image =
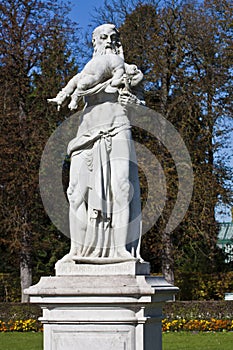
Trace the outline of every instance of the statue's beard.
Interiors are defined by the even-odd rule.
[[[120,46],[119,48],[115,46],[113,47],[107,47],[107,48],[104,46],[98,46],[97,48],[97,45],[94,49],[93,57],[96,56],[112,54],[120,55],[123,59],[123,52],[121,48]]]

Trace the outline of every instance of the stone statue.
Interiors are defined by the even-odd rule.
[[[119,33],[114,24],[103,24],[94,30],[92,40],[94,51],[93,57],[79,74],[73,77],[55,98],[47,100],[58,104],[58,110],[66,98],[72,96],[69,106],[71,110],[77,109],[79,99],[84,98],[85,106],[82,113],[77,135],[68,145],[68,153],[71,157],[70,180],[67,192],[70,205],[70,212],[69,216],[71,245],[70,252],[61,260],[68,263],[74,259],[85,262],[100,263],[141,259],[139,254],[141,217],[140,196],[137,165],[130,124],[127,115],[128,106],[144,104],[140,95],[140,84],[143,78],[143,74],[136,66],[125,63]]]

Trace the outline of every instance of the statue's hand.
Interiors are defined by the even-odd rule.
[[[71,100],[70,104],[68,106],[69,109],[72,110],[78,109],[77,108],[78,106],[75,100]]]
[[[61,104],[60,102],[57,98],[56,96],[55,98],[49,99],[46,100],[50,103],[56,103],[57,105],[57,110],[59,111],[61,107],[62,102]]]
[[[135,95],[126,90],[121,90],[120,92],[119,90],[119,95],[118,99],[119,103],[123,105],[124,106],[135,104],[138,105],[143,105],[145,104],[144,101],[139,100]]]
[[[55,98],[49,99],[46,100],[50,103],[56,103],[57,105],[58,112],[60,109],[62,104],[68,96],[67,95],[64,91],[60,91]]]

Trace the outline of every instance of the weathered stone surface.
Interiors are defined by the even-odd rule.
[[[75,276],[89,275],[102,276],[127,275],[149,275],[150,271],[149,263],[145,262],[141,262],[137,260],[132,260],[126,261],[118,259],[100,258],[96,259],[84,258],[76,258],[74,257],[72,262],[58,262],[55,267],[57,277],[58,276],[68,276],[66,275]]]
[[[44,350],[68,350],[72,349],[85,350],[87,346],[95,350],[103,349],[110,350],[118,349],[127,350],[162,350],[161,333],[162,306],[165,301],[173,298],[178,289],[168,283],[161,277],[124,275],[102,276],[93,275],[85,276],[64,276],[42,277],[39,283],[27,290],[31,301],[38,304],[42,307],[43,313],[41,320],[44,325]]]

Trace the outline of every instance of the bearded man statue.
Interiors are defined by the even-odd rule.
[[[127,114],[127,107],[144,103],[138,93],[143,77],[142,72],[134,65],[125,63],[122,46],[117,28],[112,24],[103,24],[95,29],[92,36],[92,41],[94,49],[93,57],[86,65],[83,70],[71,79],[55,98],[48,100],[57,104],[59,109],[66,98],[71,97],[69,108],[74,111],[77,107],[79,100],[83,98],[85,102],[85,106],[82,112],[77,135],[68,145],[68,154],[71,159],[70,178],[67,193],[70,205],[70,212],[69,217],[71,244],[70,251],[61,261],[66,262],[74,261],[97,263],[107,263],[139,259],[141,215],[140,194],[137,164],[130,123]]]

